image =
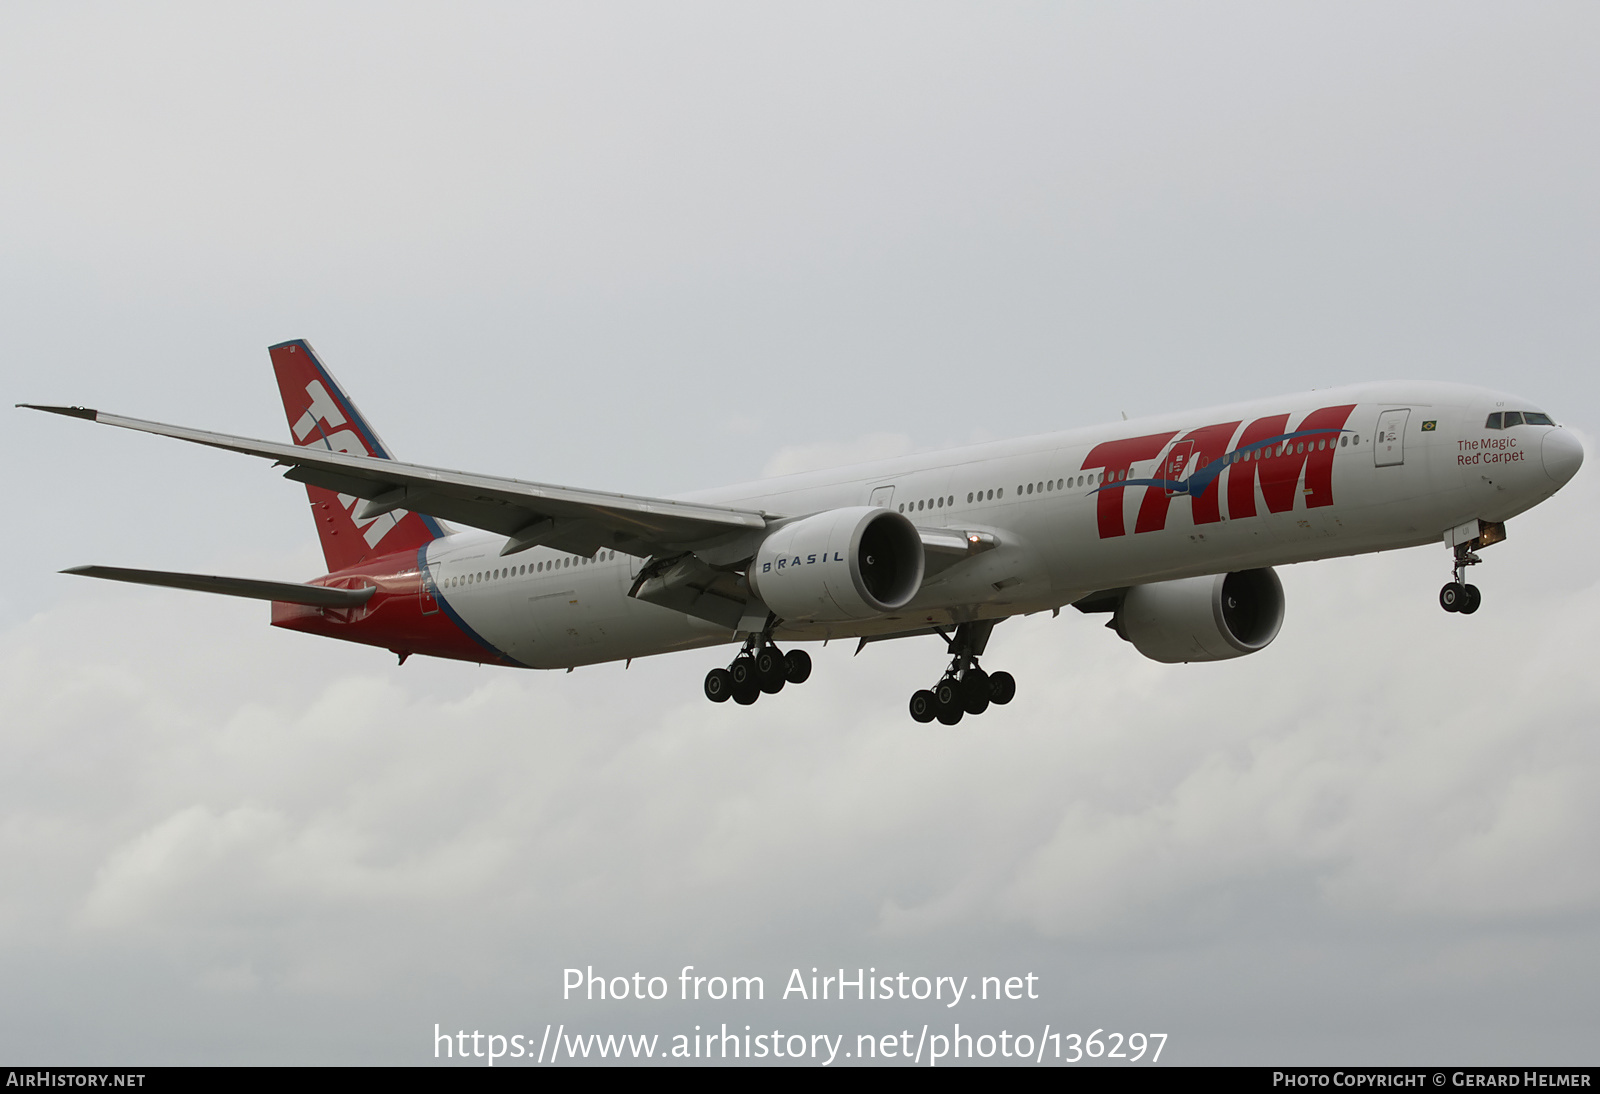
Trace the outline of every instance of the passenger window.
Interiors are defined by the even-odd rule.
[[[1523,424],[1523,416],[1522,412],[1504,412],[1504,428],[1510,428],[1514,426]]]

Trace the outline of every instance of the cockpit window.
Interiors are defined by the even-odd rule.
[[[1522,424],[1550,426],[1556,425],[1546,413],[1530,411],[1526,412],[1508,411],[1506,412],[1495,412],[1488,415],[1485,426],[1486,429],[1494,429],[1511,428]]]

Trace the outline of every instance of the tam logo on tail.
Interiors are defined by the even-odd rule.
[[[297,443],[304,444],[309,433],[321,423],[331,427],[345,424],[347,420],[320,380],[313,380],[306,388],[306,393],[310,399],[310,407],[293,427],[293,432]]]
[[[292,428],[297,444],[308,447],[322,447],[342,453],[369,456],[374,455],[358,433],[348,428],[329,433],[328,429],[346,424],[347,419],[320,380],[313,380],[305,386],[305,392],[310,401],[309,407]],[[354,514],[354,508],[360,499],[343,493],[335,495],[369,546],[375,548],[394,527],[408,514],[407,510],[397,509],[362,522]]]
[[[381,459],[390,459],[387,449],[306,342],[297,340],[270,347],[270,352],[290,430],[297,445]],[[352,565],[381,548],[382,553],[414,549],[438,536],[439,530],[435,522],[400,508],[363,521],[356,518],[357,497],[310,485],[307,486],[330,571]]]

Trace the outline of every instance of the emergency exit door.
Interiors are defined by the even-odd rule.
[[[1379,467],[1402,465],[1404,460],[1404,437],[1410,409],[1385,410],[1379,415],[1374,442],[1375,465]]]

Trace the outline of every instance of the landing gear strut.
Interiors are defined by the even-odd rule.
[[[741,705],[752,705],[762,694],[776,694],[788,684],[803,684],[811,675],[812,663],[809,654],[802,650],[781,651],[770,638],[778,622],[776,616],[769,616],[767,624],[761,632],[751,634],[746,640],[743,648],[726,669],[712,669],[705,678],[704,689],[707,699],[719,703],[731,698]]]
[[[1454,547],[1453,580],[1442,587],[1439,596],[1440,605],[1446,611],[1472,615],[1481,605],[1481,593],[1475,585],[1467,584],[1464,579],[1466,567],[1481,563],[1481,559],[1471,548],[1471,543],[1462,543]]]
[[[993,620],[959,625],[953,636],[947,638],[947,647],[952,657],[951,664],[934,688],[917,691],[910,699],[910,714],[918,723],[927,723],[936,719],[944,725],[955,725],[967,714],[980,715],[992,704],[1005,705],[1015,696],[1015,679],[1007,672],[987,673],[977,665],[994,625]]]

